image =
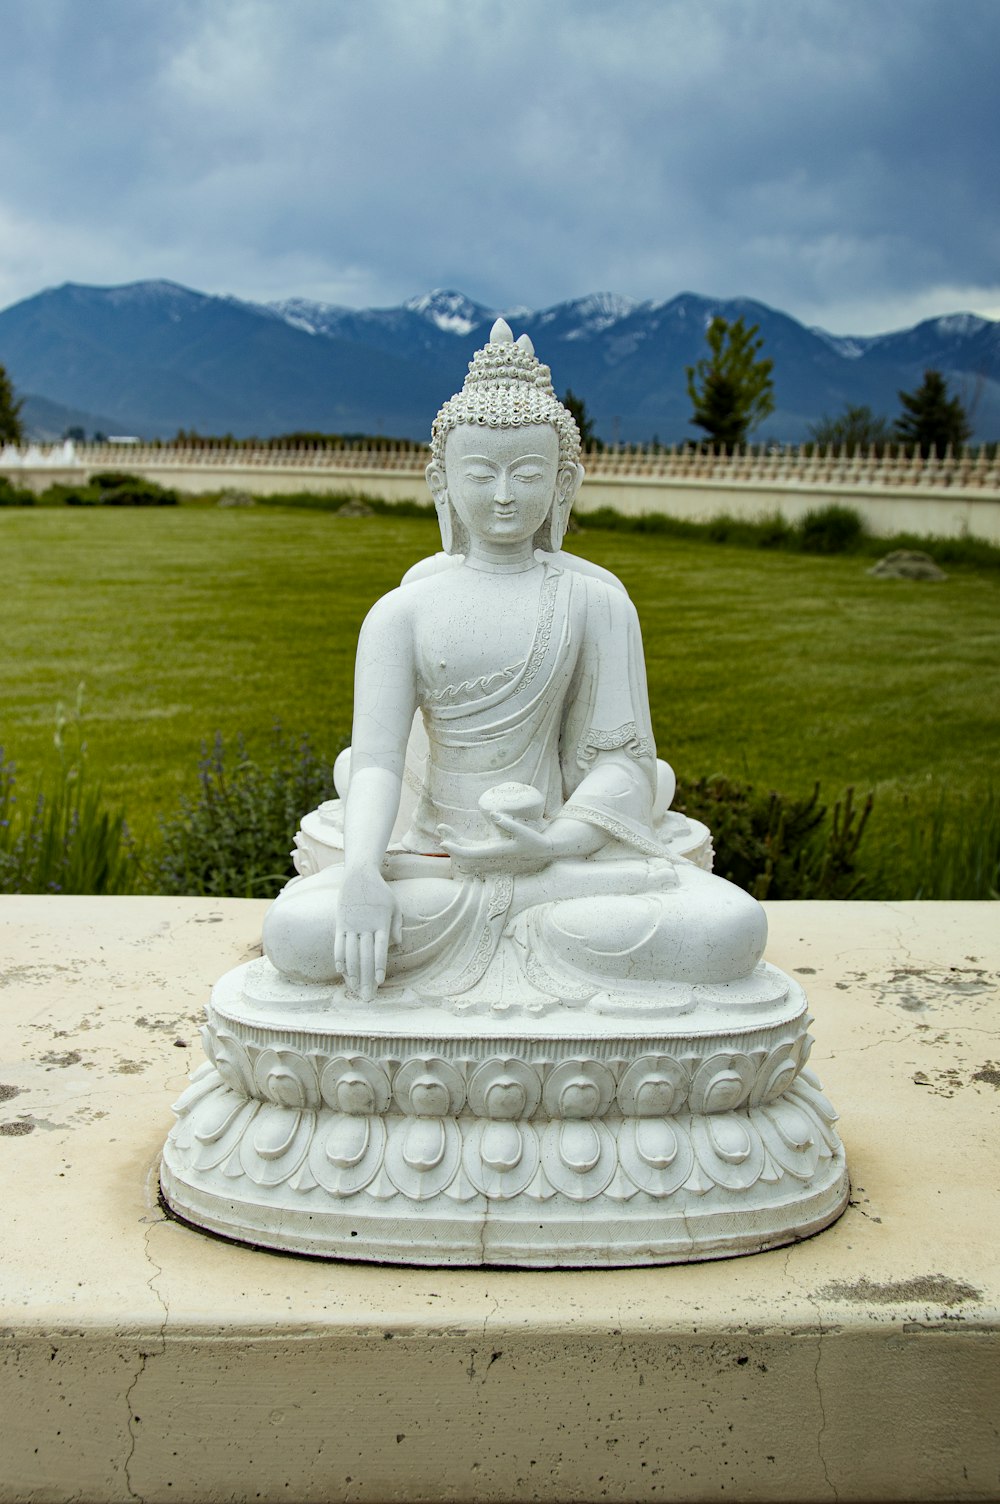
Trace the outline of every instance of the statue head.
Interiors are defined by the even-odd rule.
[[[492,329],[489,343],[474,354],[462,390],[443,405],[432,427],[432,459],[425,474],[435,502],[445,551],[452,554],[468,552],[468,531],[448,495],[448,439],[455,431],[479,428],[498,430],[552,428],[559,446],[549,511],[534,537],[534,546],[553,553],[560,549],[570,510],[585,473],[580,462],[580,436],[574,417],[555,395],[549,368],[537,360],[530,337],[523,333],[516,342],[506,321],[498,319]]]

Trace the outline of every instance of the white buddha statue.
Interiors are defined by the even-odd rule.
[[[370,611],[358,644],[353,738],[343,817],[343,860],[292,880],[265,915],[263,956],[233,967],[213,987],[203,1034],[207,1058],[174,1108],[179,1118],[165,1145],[160,1181],[167,1204],[189,1222],[250,1243],[323,1257],[424,1264],[586,1267],[671,1262],[753,1252],[818,1232],[844,1210],[850,1186],[833,1110],[809,1069],[808,1000],[797,981],[762,959],[767,926],[753,898],[680,856],[667,824],[663,766],[656,763],[637,614],[616,578],[559,550],[581,474],[578,431],[525,337],[515,343],[502,320],[435,422],[428,479],[440,517],[445,556],[424,561]]]
[[[446,554],[462,556],[455,568],[427,562],[371,609],[359,638],[343,864],[291,881],[264,920],[264,954],[290,983],[339,985],[354,1003],[444,1006],[455,1011],[546,1011],[566,1005],[606,1012],[687,1012],[698,984],[751,993],[766,939],[766,921],[757,902],[729,883],[670,855],[656,827],[657,768],[638,619],[616,578],[560,550],[569,512],[583,478],[578,429],[524,335],[516,343],[502,319],[471,363],[463,389],[437,415],[427,479],[436,504]],[[422,716],[429,748],[409,830],[392,841],[414,711]]]

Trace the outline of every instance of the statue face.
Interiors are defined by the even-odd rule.
[[[448,435],[445,451],[445,469],[448,497],[472,537],[494,543],[520,543],[535,536],[554,504],[559,467],[559,440],[554,428],[546,424],[496,429],[475,425],[460,425]]]

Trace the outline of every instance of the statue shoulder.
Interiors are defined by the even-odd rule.
[[[460,566],[462,562],[462,555],[450,555],[443,552],[439,552],[420,560],[409,568],[404,574],[401,581],[401,585],[405,586],[420,580],[431,577]]]
[[[563,550],[555,554],[545,553],[539,550],[535,556],[573,574],[590,579],[597,580],[627,596],[625,587],[615,574],[602,566],[582,557]]]
[[[377,600],[366,616],[362,631],[367,632],[375,630],[389,632],[404,630],[412,632],[417,622],[438,603],[447,601],[454,593],[455,585],[451,569],[429,571],[422,575],[406,576],[401,584]]]
[[[613,576],[610,582],[588,572],[577,575],[575,588],[586,601],[586,613],[589,633],[617,636],[633,633],[639,629],[639,619],[635,606],[622,584]]]
[[[359,646],[380,642],[391,643],[412,632],[413,587],[398,586],[376,600],[369,610],[362,625]]]

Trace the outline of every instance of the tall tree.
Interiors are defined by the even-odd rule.
[[[809,432],[814,443],[824,448],[840,448],[851,456],[858,450],[866,450],[873,447],[880,452],[892,437],[888,418],[874,414],[870,407],[849,405],[840,414],[832,418],[825,415],[817,424],[810,425]]]
[[[932,453],[943,455],[949,443],[956,449],[968,440],[972,432],[963,405],[957,396],[949,399],[946,380],[940,371],[927,369],[920,387],[910,394],[901,390],[898,394],[904,411],[894,426],[894,435],[899,442],[915,448],[926,458]]]
[[[23,428],[20,420],[21,400],[15,401],[13,388],[4,367],[0,364],[0,443],[20,443],[23,437]]]
[[[742,316],[731,323],[717,315],[710,324],[706,336],[710,354],[686,369],[688,393],[694,408],[691,422],[705,430],[713,444],[729,451],[745,441],[749,432],[774,410],[772,360],[759,358],[764,340],[757,338],[759,325],[746,328]]]

